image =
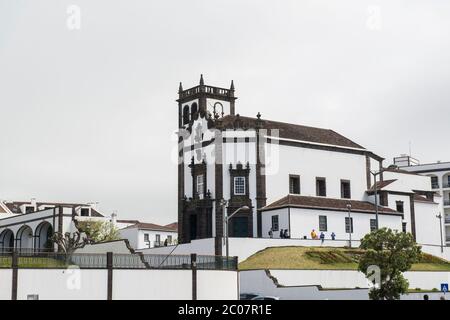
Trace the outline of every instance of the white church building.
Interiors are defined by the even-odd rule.
[[[424,176],[401,170],[394,166],[384,167],[382,157],[332,130],[280,122],[263,118],[259,113],[254,117],[242,116],[236,112],[234,83],[228,89],[206,85],[202,76],[199,85],[185,90],[180,83],[178,102],[179,115],[178,214],[180,243],[188,243],[195,239],[215,238],[215,254],[221,254],[224,217],[234,215],[229,220],[228,232],[230,237],[267,238],[271,229],[274,237],[279,237],[279,229],[287,230],[291,238],[309,238],[312,230],[318,233],[323,232],[328,240],[333,232],[337,239],[360,239],[372,230],[379,226],[412,233],[418,243],[440,245],[439,223],[435,217],[439,210],[440,197],[432,188],[430,177]]]

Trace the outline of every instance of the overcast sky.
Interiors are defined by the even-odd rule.
[[[237,94],[236,113],[254,117],[259,110],[264,118],[333,129],[391,161],[393,156],[409,152],[410,141],[413,155],[423,162],[450,161],[450,147],[446,147],[450,130],[450,1],[333,1],[263,1],[228,0],[224,1],[74,0],[0,0],[0,199],[27,200],[32,197],[48,201],[100,202],[100,207],[107,214],[116,209],[120,218],[137,218],[145,221],[165,224],[176,221],[177,175],[176,165],[170,161],[174,146],[173,133],[177,128],[177,85],[181,80],[185,88],[196,85],[202,72],[207,84],[225,87],[234,79]],[[80,29],[76,29],[75,10],[81,11]]]

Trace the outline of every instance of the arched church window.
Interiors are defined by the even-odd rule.
[[[194,115],[198,110],[198,108],[197,103],[194,102],[191,106],[191,114]]]
[[[185,107],[184,105],[183,112],[183,125],[188,124],[190,119],[189,108],[189,107],[187,104]]]

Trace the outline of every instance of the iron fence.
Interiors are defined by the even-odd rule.
[[[83,269],[104,269],[108,268],[107,254],[75,253],[71,255],[58,252],[49,252],[26,250],[15,251],[19,268],[66,268],[70,266],[76,266]],[[191,255],[165,255],[143,254],[113,254],[111,268],[116,269],[191,269],[194,265]],[[237,257],[230,257],[199,255],[196,258],[195,265],[198,270],[237,270],[238,264]],[[13,263],[13,251],[4,251],[0,253],[0,268],[11,268]]]

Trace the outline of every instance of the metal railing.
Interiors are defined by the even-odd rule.
[[[446,223],[450,223],[450,216],[447,216],[446,214],[444,221]]]
[[[444,200],[444,206],[450,206],[450,200]]]
[[[443,188],[450,188],[450,182],[444,182],[443,184]]]
[[[439,185],[440,184],[434,183],[432,185],[432,189],[439,189],[440,188]]]
[[[55,252],[33,252],[33,250],[15,250],[19,268],[66,268],[70,266],[76,266],[82,269],[104,269],[108,268],[107,254],[75,253],[71,255]],[[112,254],[112,269],[192,269],[191,255],[170,255],[138,254]],[[195,265],[198,270],[237,270],[238,264],[237,257],[232,257],[197,255]],[[6,250],[0,253],[0,268],[11,268],[13,263],[13,250]]]

